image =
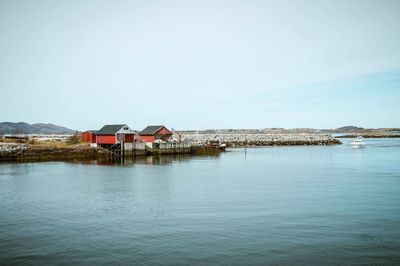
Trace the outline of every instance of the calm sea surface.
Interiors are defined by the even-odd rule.
[[[52,162],[46,163],[0,164],[0,265],[238,265],[400,265],[400,139],[367,139],[365,148],[355,149],[348,145],[350,140],[344,140],[345,145],[329,147],[273,147],[248,149],[246,154],[242,149],[236,149],[216,157],[177,157],[149,158],[121,165],[109,164]]]

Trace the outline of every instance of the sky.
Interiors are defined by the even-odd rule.
[[[56,124],[79,130],[97,129],[106,124],[126,123],[133,128],[139,130],[150,124],[163,124],[177,129],[301,127],[332,128],[349,125],[365,127],[400,127],[400,1],[355,1],[351,0],[319,1],[315,0],[269,1],[244,0],[240,1],[205,0],[197,1],[144,1],[61,0],[57,1],[0,0],[0,121]]]

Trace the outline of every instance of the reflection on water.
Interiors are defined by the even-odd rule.
[[[175,163],[183,162],[195,159],[218,159],[220,156],[220,154],[212,155],[196,155],[178,154],[173,155],[168,155],[146,156],[141,156],[121,158],[103,158],[96,160],[92,160],[74,161],[71,163],[92,164],[100,165],[119,166],[117,165],[123,166],[127,166],[135,164],[161,165]]]
[[[0,176],[22,176],[27,175],[29,171],[29,167],[27,164],[15,163],[10,163],[4,164],[6,163],[0,163],[0,167],[1,171],[0,172]],[[7,165],[7,167],[2,167],[2,164]]]

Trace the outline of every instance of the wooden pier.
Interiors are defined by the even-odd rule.
[[[131,157],[147,155],[163,155],[172,154],[170,155],[177,154],[192,154],[199,146],[191,143],[147,143],[143,142],[133,143],[125,143],[121,142],[123,143],[113,145],[112,147],[103,148],[110,152],[111,155],[117,157]]]

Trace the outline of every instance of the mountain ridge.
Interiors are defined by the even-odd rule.
[[[35,123],[31,124],[24,122],[0,122],[0,134],[71,134],[76,131],[65,127],[49,123]]]

